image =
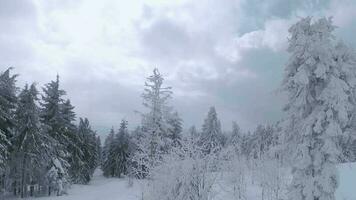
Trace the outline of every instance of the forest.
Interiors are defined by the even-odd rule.
[[[134,129],[129,129],[129,121],[123,118],[117,127],[113,126],[106,138],[92,128],[88,118],[78,117],[72,104],[61,84],[59,75],[52,81],[42,86],[33,83],[18,87],[16,68],[5,68],[0,75],[0,195],[5,198],[14,198],[70,196],[71,185],[90,185],[94,172],[98,171],[109,180],[114,178],[126,180],[128,189],[140,183],[142,187],[138,200],[209,200],[214,199],[261,200],[334,200],[336,191],[340,183],[337,167],[345,163],[356,162],[356,55],[353,49],[335,37],[332,18],[315,18],[307,17],[301,19],[289,28],[288,45],[287,50],[289,57],[284,67],[284,76],[279,90],[287,95],[283,111],[285,117],[272,124],[257,124],[254,131],[243,131],[237,122],[233,122],[230,127],[222,127],[217,110],[212,104],[207,112],[202,127],[185,127],[183,120],[171,101],[174,96],[174,88],[166,85],[164,75],[155,67],[143,84],[141,99],[145,109],[138,112],[142,123],[134,125]]]

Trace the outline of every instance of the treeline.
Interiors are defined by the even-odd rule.
[[[145,112],[141,112],[142,123],[130,132],[128,129],[128,122],[123,119],[117,131],[113,127],[104,142],[102,160],[102,169],[105,177],[118,177],[127,176],[139,178],[145,178],[150,175],[150,170],[161,164],[163,157],[179,149],[184,150],[184,146],[191,144],[197,147],[198,153],[203,156],[220,154],[219,153],[228,149],[232,149],[237,154],[243,155],[247,158],[258,159],[266,152],[279,144],[279,130],[277,126],[265,125],[267,126],[259,125],[253,133],[247,133],[241,130],[239,126],[236,122],[232,123],[231,131],[223,132],[215,107],[210,108],[200,130],[193,126],[183,133],[183,121],[173,107],[169,105],[169,101],[172,97],[172,88],[163,85],[164,79],[156,68],[152,75],[147,78],[142,96],[143,101],[143,105],[147,108]],[[275,156],[280,156],[277,152]]]
[[[91,128],[88,119],[80,117],[78,125],[76,125],[76,116],[70,100],[65,98],[66,92],[60,88],[59,81],[59,76],[53,81],[44,85],[40,93],[35,84],[27,84],[22,88],[18,88],[16,84],[17,75],[12,74],[12,69],[10,68],[0,73],[0,176],[1,197],[10,195],[23,197],[32,196],[59,195],[64,194],[71,183],[88,183],[90,180],[95,168],[100,164],[100,139],[95,132]]]

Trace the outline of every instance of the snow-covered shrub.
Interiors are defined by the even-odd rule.
[[[189,199],[194,200],[207,200],[212,199],[213,194],[212,187],[215,181],[215,175],[211,171],[212,163],[213,159],[209,156],[202,156],[197,149],[190,145],[186,145],[180,149],[176,149],[170,154],[165,156],[162,164],[152,169],[150,176],[151,181],[148,184],[144,196],[146,200],[157,200],[161,199],[168,200],[185,200]]]

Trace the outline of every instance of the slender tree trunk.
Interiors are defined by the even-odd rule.
[[[25,155],[22,162],[22,166],[21,179],[21,198],[24,198],[25,194],[25,174],[26,166],[25,168],[26,162],[26,157]]]
[[[13,190],[14,188],[13,193],[15,197],[17,194],[17,181],[15,180],[13,184]]]
[[[51,196],[51,186],[48,186],[48,196]]]

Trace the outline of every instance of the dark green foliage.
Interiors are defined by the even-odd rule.
[[[104,151],[104,160],[102,168],[105,176],[110,177],[120,177],[123,175],[127,175],[129,171],[130,165],[130,157],[132,150],[132,144],[130,140],[130,137],[127,130],[127,121],[123,120],[120,125],[120,128],[117,134],[114,134],[113,128],[110,134],[105,142]]]

